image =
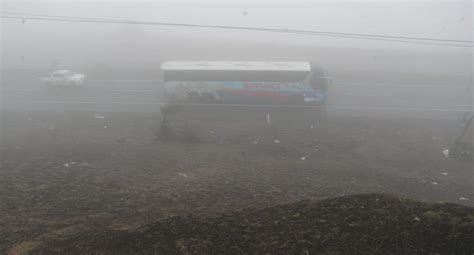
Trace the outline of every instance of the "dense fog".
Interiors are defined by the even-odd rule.
[[[344,0],[328,1],[254,0],[236,1],[180,0],[176,1],[88,0],[0,0],[1,44],[0,127],[0,255],[41,254],[351,254],[474,254],[474,204],[473,27],[473,1]]]
[[[323,36],[204,28],[172,27],[149,25],[106,24],[2,19],[2,63],[5,69],[16,68],[41,69],[55,61],[70,67],[85,69],[95,65],[102,65],[120,68],[152,69],[167,60],[280,60],[308,60],[320,62],[330,69],[370,69],[394,71],[437,72],[468,75],[472,69],[470,48],[452,47]],[[4,1],[2,10],[6,12],[106,19],[250,27],[291,29],[362,34],[374,34],[466,40],[472,40],[472,5],[470,1],[433,2],[429,1],[413,2],[323,2],[312,2],[290,3],[282,1],[270,6],[264,3],[236,2],[227,4],[214,2],[194,3],[115,2],[73,1],[32,2],[22,1]]]

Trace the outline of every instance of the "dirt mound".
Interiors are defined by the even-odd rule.
[[[207,219],[192,217],[171,217],[135,230],[110,230],[99,232],[81,234],[66,240],[44,242],[38,253],[47,254],[82,254],[86,253],[103,254],[474,254],[474,209],[458,205],[442,203],[425,203],[378,194],[348,196],[314,202],[306,201],[285,205],[271,207],[261,210],[246,210]]]

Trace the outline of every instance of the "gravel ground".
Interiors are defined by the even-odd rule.
[[[445,158],[441,152],[450,146],[463,127],[452,121],[325,117],[309,112],[276,109],[265,111],[183,109],[169,121],[174,135],[171,139],[155,139],[160,120],[159,114],[109,113],[10,112],[3,113],[0,184],[0,250],[8,250],[12,254],[24,254],[51,241],[60,241],[93,230],[99,233],[110,230],[133,230],[145,225],[174,216],[183,216],[191,214],[193,218],[202,219],[247,209],[255,210],[309,199],[313,201],[352,194],[371,193],[383,193],[430,202],[450,202],[473,207],[474,199],[472,161],[459,161]],[[266,124],[266,112],[272,115],[271,125]]]

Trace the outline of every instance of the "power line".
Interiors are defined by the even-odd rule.
[[[126,21],[124,20],[107,19],[99,18],[89,18],[85,17],[69,16],[48,15],[42,14],[21,13],[13,12],[2,12],[0,11],[1,14],[13,15],[28,16],[45,17],[49,17],[69,19],[80,19],[91,20],[110,21]]]
[[[403,40],[389,39],[374,38],[366,37],[351,36],[335,35],[324,34],[312,33],[311,34],[307,33],[297,33],[299,34],[303,34],[320,36],[333,37],[348,38],[357,39],[368,40],[381,41],[394,42],[398,42],[414,44],[428,45],[443,46],[448,46],[463,47],[470,48],[474,47],[474,45],[451,44],[449,43],[434,43],[418,41]]]
[[[73,16],[61,16],[51,15],[33,14],[10,12],[0,12],[0,13],[17,15],[30,16],[46,17],[53,18],[58,18],[84,20],[92,20],[130,23],[139,24],[153,24],[162,25],[185,26],[194,26],[216,28],[248,29],[259,30],[289,32],[314,33],[328,34],[335,35],[353,36],[368,37],[375,37],[397,39],[417,40],[430,41],[450,42],[467,43],[474,43],[474,41],[470,40],[447,39],[437,38],[416,37],[398,36],[387,35],[371,34],[351,33],[331,32],[325,31],[303,30],[286,29],[264,28],[229,26],[205,25],[190,24],[182,23],[175,23],[153,22],[145,22],[125,20],[108,19],[96,18],[89,18]]]
[[[371,40],[395,42],[430,45],[464,47],[474,47],[474,45],[470,45],[473,41],[454,40],[448,39],[427,38],[387,36],[383,35],[360,34],[325,32],[321,31],[299,30],[288,29],[268,28],[246,27],[215,25],[208,25],[181,23],[149,22],[125,20],[100,19],[96,18],[88,18],[65,16],[58,16],[34,14],[24,14],[24,16],[0,16],[3,19],[24,19],[37,20],[54,21],[69,22],[92,23],[119,24],[151,25],[187,27],[200,28],[210,28],[221,29],[242,30],[268,32],[289,33],[333,37]],[[420,40],[425,40],[447,42],[452,42],[469,43],[467,44],[460,44],[438,43],[427,42]],[[14,15],[18,15],[19,14],[10,13]],[[34,17],[26,17],[30,15]],[[3,13],[8,13],[10,12],[0,12]]]
[[[54,18],[76,19],[85,20],[98,20],[102,21],[123,22],[128,22],[136,24],[150,24],[167,25],[171,25],[188,26],[188,25],[204,27],[213,27],[217,28],[221,27],[225,28],[246,29],[268,30],[275,31],[280,31],[284,32],[286,31],[308,33],[317,33],[337,35],[353,36],[370,37],[391,38],[396,39],[419,40],[434,41],[449,42],[470,43],[474,43],[473,40],[446,39],[440,38],[414,37],[400,36],[385,35],[371,34],[351,33],[331,32],[325,31],[303,30],[285,29],[263,28],[240,27],[236,26],[227,26],[199,25],[180,23],[149,22],[145,22],[125,20],[110,19],[94,18],[89,18],[73,16],[58,16],[54,15],[32,14],[21,13],[11,12],[0,12],[0,13],[9,14],[28,16],[34,16]]]

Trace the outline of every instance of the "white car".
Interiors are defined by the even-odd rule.
[[[50,76],[48,77],[41,78],[41,81],[44,86],[49,87],[79,87],[84,85],[85,81],[85,75],[81,74],[74,73],[68,70],[58,70],[50,73]]]

